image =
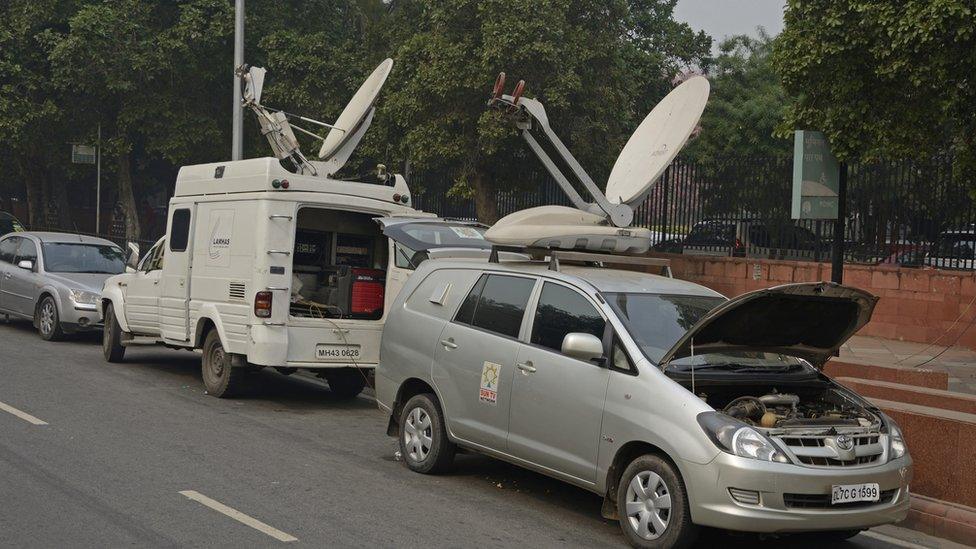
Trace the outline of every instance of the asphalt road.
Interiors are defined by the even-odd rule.
[[[600,518],[601,498],[557,481],[481,456],[459,456],[454,473],[436,477],[416,475],[394,460],[395,441],[385,436],[385,423],[368,393],[351,402],[332,399],[326,384],[304,377],[265,372],[255,374],[253,394],[234,401],[206,396],[199,375],[199,354],[153,347],[129,348],[125,365],[104,363],[97,333],[55,344],[42,341],[27,323],[0,324],[0,547],[237,546],[297,546],[462,547],[559,546],[622,547],[626,545],[616,523]],[[940,542],[901,528],[888,527],[858,536],[842,547],[936,547]],[[754,538],[710,533],[702,546],[781,547],[785,540],[759,541]]]

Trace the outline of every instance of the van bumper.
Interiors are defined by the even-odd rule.
[[[690,501],[692,520],[697,525],[745,532],[778,533],[863,529],[904,520],[909,510],[909,486],[913,472],[911,457],[906,456],[882,465],[855,469],[831,468],[816,468],[754,460],[722,452],[708,464],[683,463],[683,474]],[[840,506],[830,506],[832,485],[878,483],[883,496],[879,502],[862,502]],[[731,497],[730,488],[759,492],[761,498],[758,505],[740,503]],[[805,506],[800,507],[794,495],[804,495]]]

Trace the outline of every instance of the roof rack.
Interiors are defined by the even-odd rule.
[[[515,252],[529,255],[533,260],[544,260],[548,258],[549,270],[558,272],[560,268],[560,261],[566,261],[605,264],[621,264],[651,266],[661,267],[665,275],[669,278],[673,278],[671,263],[669,259],[601,253],[573,251],[534,247],[517,247],[496,245],[491,248],[489,263],[500,263],[499,252]]]

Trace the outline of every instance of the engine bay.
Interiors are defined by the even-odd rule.
[[[766,429],[811,429],[840,427],[869,428],[880,427],[881,421],[879,417],[840,389],[827,382],[818,382],[805,386],[793,385],[784,390],[772,385],[736,385],[730,386],[710,385],[699,391],[698,396],[714,408],[744,423]]]

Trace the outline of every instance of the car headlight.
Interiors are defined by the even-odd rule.
[[[889,441],[889,459],[897,459],[903,457],[908,453],[907,448],[902,431],[895,421],[885,414],[884,419]]]
[[[787,456],[777,449],[769,439],[752,427],[725,414],[717,412],[703,412],[697,416],[698,422],[705,433],[720,450],[737,456],[767,461],[783,463],[789,463]]]
[[[100,298],[99,294],[87,291],[76,289],[70,289],[69,292],[71,301],[78,305],[96,305]]]

